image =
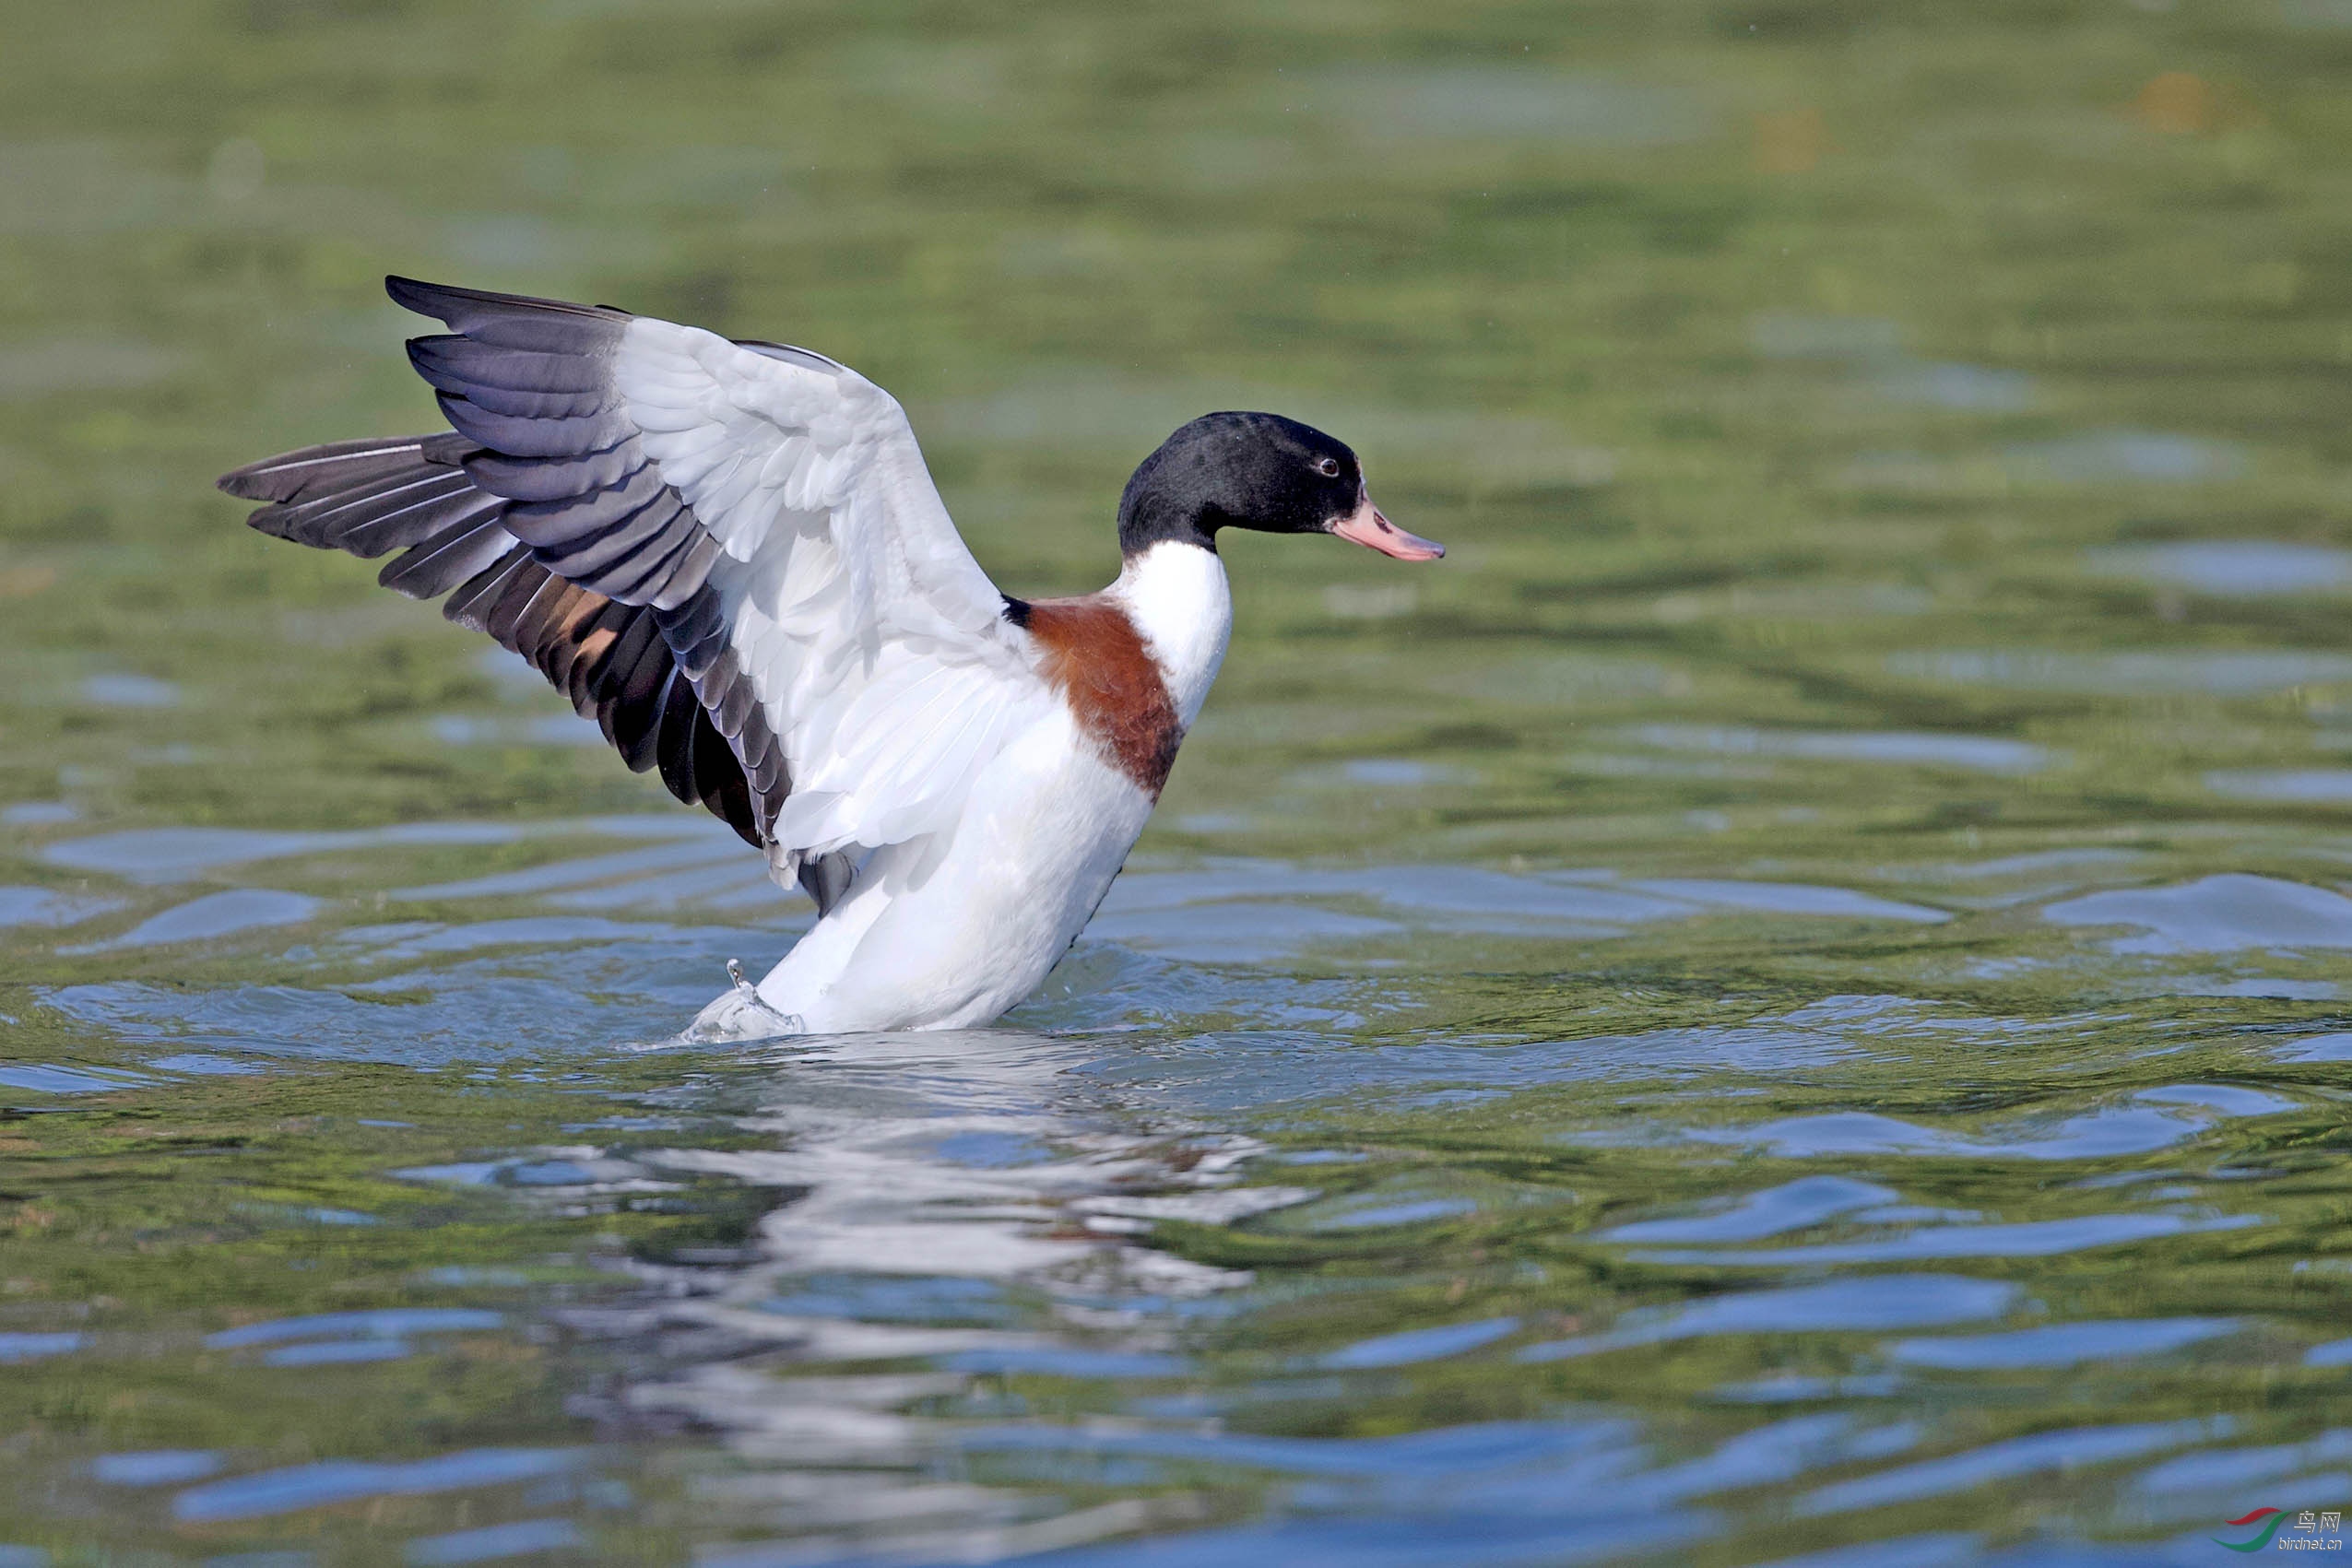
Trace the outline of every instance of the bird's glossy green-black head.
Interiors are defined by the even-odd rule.
[[[1261,412],[1221,412],[1203,416],[1180,428],[1140,466],[1126,487],[1118,512],[1122,551],[1131,556],[1162,542],[1181,542],[1213,550],[1218,529],[1235,527],[1271,533],[1324,533],[1346,538],[1400,559],[1420,560],[1443,556],[1443,547],[1394,527],[1369,501],[1357,455],[1342,442],[1302,422]]]

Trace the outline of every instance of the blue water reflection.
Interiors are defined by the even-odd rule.
[[[0,1332],[0,1364],[18,1363],[68,1354],[82,1348],[87,1341],[83,1334],[73,1332]]]
[[[1530,1346],[1517,1354],[1520,1362],[1542,1362],[1684,1338],[1731,1334],[1879,1330],[1938,1326],[1998,1316],[2010,1310],[2019,1293],[2014,1285],[1955,1276],[1875,1275],[1839,1283],[1731,1293],[1692,1306],[1636,1312],[1604,1334]]]
[[[2241,1326],[2229,1319],[2181,1318],[2171,1319],[2058,1324],[1999,1334],[1905,1340],[1887,1346],[1885,1354],[1899,1363],[1949,1370],[1998,1370],[2069,1367],[2085,1361],[2159,1355],[2234,1332]]]
[[[103,1455],[91,1461],[90,1473],[98,1480],[114,1486],[139,1487],[181,1484],[203,1479],[218,1471],[223,1464],[219,1456],[209,1451],[164,1450]]]
[[[2120,1460],[2228,1435],[2236,1424],[2226,1417],[2210,1419],[2058,1430],[2011,1440],[1819,1488],[1797,1499],[1793,1507],[1801,1515],[1822,1515],[1878,1507],[1971,1490],[1996,1482]]]
[[[585,1461],[585,1455],[575,1450],[476,1449],[404,1464],[331,1460],[243,1475],[189,1488],[173,1497],[171,1510],[176,1518],[193,1523],[238,1520],[289,1513],[370,1498],[422,1495],[451,1491],[505,1486],[563,1472]]]
[[[435,1568],[582,1548],[588,1544],[579,1529],[569,1518],[547,1518],[496,1525],[411,1539],[405,1548],[406,1561],[419,1568]]]

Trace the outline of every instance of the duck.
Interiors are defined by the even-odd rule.
[[[1116,510],[1121,571],[1098,593],[1023,600],[1000,592],[969,551],[940,499],[902,405],[858,371],[810,349],[719,334],[625,311],[388,277],[392,301],[449,328],[406,344],[448,428],[431,434],[313,445],[235,469],[219,488],[261,504],[247,520],[263,535],[386,562],[378,581],[518,654],[598,727],[625,763],[722,819],[818,916],[756,985],[730,961],[731,984],[680,1035],[693,1042],[975,1028],[1028,997],[1083,931],[1142,831],[1226,654],[1234,610],[1218,538],[1226,530],[1335,536],[1407,562],[1438,560],[1444,547],[1395,526],[1371,500],[1356,453],[1314,427],[1271,412],[1211,412],[1178,428],[1133,470]]]

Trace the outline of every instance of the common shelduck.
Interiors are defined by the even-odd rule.
[[[447,595],[446,618],[487,633],[536,666],[639,772],[656,766],[673,795],[715,812],[814,899],[820,918],[755,988],[740,981],[703,1011],[690,1039],[966,1027],[992,1020],[1033,992],[1086,925],[1140,834],[1225,653],[1233,617],[1218,530],[1333,535],[1408,561],[1439,558],[1443,547],[1394,527],[1370,501],[1354,452],[1308,425],[1265,412],[1213,412],[1181,427],[1135,469],[1117,508],[1123,570],[1101,593],[1026,602],[998,592],[955,531],[899,403],[857,371],[816,353],[594,307],[390,278],[391,299],[453,329],[407,345],[452,431],[314,446],[241,468],[219,481],[231,494],[266,502],[249,520],[265,534],[371,558],[399,550],[378,580],[412,598]]]

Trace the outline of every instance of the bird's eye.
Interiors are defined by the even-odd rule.
[[[1341,471],[1341,465],[1337,459],[1330,456],[1318,458],[1312,466],[1316,472],[1327,477],[1337,477]]]

